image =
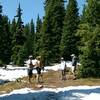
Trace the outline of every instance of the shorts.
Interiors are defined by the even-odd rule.
[[[66,75],[66,70],[64,69],[65,70],[61,70],[62,74],[62,76]]]
[[[32,74],[33,68],[29,68],[28,71],[28,76],[31,77],[32,77]]]
[[[76,62],[72,62],[72,66],[76,66],[78,64]]]
[[[41,68],[40,67],[36,67],[37,74],[41,74]]]

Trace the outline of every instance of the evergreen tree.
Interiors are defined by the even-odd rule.
[[[74,53],[75,54],[79,53],[78,52],[77,48],[77,44],[78,38],[76,36],[77,28],[78,30],[79,18],[77,4],[76,0],[69,0],[66,10],[65,18],[64,19],[64,23],[62,35],[60,48],[61,50],[61,54],[66,60],[70,60],[70,55]]]
[[[16,31],[17,24],[15,18],[12,20],[12,22],[10,26],[10,30],[12,35],[13,35],[12,40],[14,36]]]
[[[92,26],[96,26],[96,24],[100,24],[100,12],[99,14],[100,10],[100,1],[98,0],[99,1],[95,0],[87,0],[87,1],[86,14],[85,12],[86,16],[85,14],[86,18],[86,21],[92,25]]]
[[[13,45],[14,45],[12,49],[13,52],[12,59],[13,62],[18,65],[23,64],[24,59],[23,58],[24,54],[20,53],[22,49],[24,44],[25,38],[23,31],[23,23],[21,18],[22,12],[20,11],[22,11],[20,7],[20,3],[19,6],[17,10],[17,15],[15,17],[19,18],[17,19],[16,30],[16,31],[13,38]],[[20,59],[21,59],[21,60],[20,61]]]
[[[2,59],[5,64],[9,64],[9,63],[11,59],[11,49],[12,45],[11,42],[12,42],[10,30],[10,24],[8,20],[8,17],[7,16],[3,16],[2,21],[3,19],[3,30],[2,41],[3,39],[2,44],[2,51],[3,49],[2,55]],[[5,59],[6,59],[6,60],[5,61]]]
[[[2,18],[2,5],[0,5],[0,19]],[[1,21],[2,20],[0,20],[0,21]]]
[[[92,27],[88,24],[84,24],[80,25],[80,30],[78,30],[78,33],[82,32],[81,33],[80,35],[81,39],[81,43],[80,41],[81,46],[80,44],[79,49],[81,52],[80,57],[80,61],[81,65],[78,75],[81,77],[99,77],[100,75],[99,73],[100,69],[100,45],[99,47],[100,43],[100,36],[99,32],[100,32],[99,26],[95,27]]]
[[[64,4],[63,0],[46,0],[45,5],[45,15],[41,31],[42,35],[41,44],[42,48],[41,49],[41,54],[46,60],[51,62],[54,61],[58,61],[59,59],[60,54],[59,47],[60,42],[61,38],[62,26],[63,26],[64,12]]]
[[[2,22],[2,5],[0,5],[0,65],[3,63],[2,58],[2,35],[3,31]]]
[[[9,28],[10,24],[8,20],[8,17],[6,16],[2,16],[2,7],[0,4],[0,63],[3,64],[1,63],[6,64],[8,64],[10,62],[11,52],[11,40],[10,27]]]
[[[30,47],[30,52],[34,57],[35,55],[35,29],[33,20],[32,18],[30,25],[30,45],[31,49]]]
[[[23,35],[24,34],[23,31],[23,24],[21,16],[22,15],[21,11],[22,11],[20,7],[20,3],[19,6],[17,10],[17,14],[18,15],[14,16],[18,18],[17,21],[16,31],[14,39],[15,39],[15,44],[19,45],[23,45],[25,38]]]
[[[10,28],[11,38],[12,42],[11,43],[12,47],[11,47],[12,49],[14,45],[13,41],[14,43],[13,39],[14,41],[14,36],[16,32],[17,22],[16,24],[15,17],[12,21],[11,25],[10,23]],[[11,48],[12,54],[11,54],[12,56],[13,52]]]
[[[78,35],[79,35],[81,40],[80,42],[81,46],[80,44],[79,48],[81,52],[80,56],[80,60],[81,64],[82,64],[80,68],[78,76],[79,75],[81,77],[100,77],[100,72],[99,74],[100,70],[100,33],[99,35],[100,31],[100,14],[98,14],[96,13],[100,11],[100,2],[96,0],[88,0],[84,15],[85,15],[84,17],[85,21],[81,21],[83,22],[79,25]]]
[[[36,33],[40,33],[41,28],[42,24],[42,22],[38,14],[36,25]]]
[[[26,52],[25,54],[25,58],[26,58],[31,54],[32,56],[32,53],[30,53],[30,48],[32,50],[30,47],[30,41],[31,43],[30,38],[30,27],[29,23],[25,25],[24,28],[24,34],[26,38],[26,40],[24,46],[25,47],[23,47]]]
[[[29,57],[27,56],[31,55],[35,56],[35,51],[34,53],[35,45],[34,43],[35,39],[35,32],[34,27],[33,18],[30,23],[25,25],[24,30],[24,32],[26,39],[24,46],[24,51],[25,49],[26,55],[24,56]]]
[[[81,19],[80,23],[85,23],[86,21],[85,14],[86,8],[86,4],[84,4],[82,14],[80,17],[80,21]]]
[[[40,46],[41,42],[41,36],[42,36],[41,32],[42,22],[38,14],[36,25],[36,30],[35,43],[35,54],[36,56],[40,54],[41,50],[40,52],[41,44]]]

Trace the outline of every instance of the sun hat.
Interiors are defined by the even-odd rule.
[[[71,54],[72,57],[76,55],[75,54]]]
[[[61,56],[61,60],[64,60],[63,56],[62,58]]]
[[[29,58],[33,58],[32,54],[31,56],[30,54]]]

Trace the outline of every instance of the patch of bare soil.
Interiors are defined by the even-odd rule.
[[[62,87],[75,86],[85,85],[92,86],[99,86],[100,84],[100,79],[91,78],[79,79],[73,80],[74,76],[70,74],[67,73],[66,75],[67,79],[65,80],[61,80],[61,72],[59,71],[50,71],[47,73],[43,73],[43,82],[40,84],[38,85],[42,87],[38,87],[37,86],[35,76],[33,73],[32,83],[29,83],[28,81],[28,77],[24,77],[19,79],[14,82],[10,82],[2,85],[0,85],[0,94],[7,93],[11,91],[16,89],[27,88],[31,88],[37,90],[37,89],[41,89],[43,87],[48,88],[58,88]],[[42,85],[44,86],[41,86]]]

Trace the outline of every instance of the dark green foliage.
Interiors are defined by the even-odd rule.
[[[49,60],[50,62],[54,61],[58,61],[60,56],[59,43],[60,45],[61,35],[62,30],[64,15],[64,7],[63,0],[48,0],[48,1],[46,0],[45,5],[45,15],[41,31],[42,35],[41,43],[41,47],[42,47],[41,51],[42,57],[43,55],[46,60],[50,59]]]
[[[22,10],[20,6],[20,3],[19,6],[17,10],[17,15],[15,17],[19,18],[17,20],[17,28],[20,29],[22,28],[22,24],[23,24],[21,16],[22,14],[21,10],[22,12]]]
[[[86,17],[85,19],[86,15],[85,17],[86,7],[86,5],[84,3],[82,14],[80,17],[81,23],[86,22]]]
[[[42,36],[41,32],[42,22],[38,14],[36,25],[36,29],[35,40],[35,54],[36,56],[40,55],[41,50],[40,52],[41,47],[40,43],[41,45],[41,36]]]
[[[19,18],[17,19],[16,28],[16,32],[14,37],[16,46],[18,44],[19,45],[23,45],[25,40],[25,38],[23,34],[24,34],[23,31],[23,23],[21,17],[22,13],[20,12],[22,11],[20,7],[20,3],[17,11],[17,15],[15,17]]]
[[[88,0],[87,3],[86,12],[85,13],[86,21],[89,22],[92,26],[96,26],[94,25],[99,24],[100,26],[100,1],[98,0]]]
[[[34,57],[35,55],[35,28],[34,23],[32,18],[30,25],[30,48],[31,46],[30,51],[31,49],[30,54],[32,54]]]
[[[14,63],[15,64],[17,64],[20,65],[17,63],[18,59],[18,55],[20,50],[22,46],[18,45],[15,45],[12,49],[13,53],[11,57],[11,58]]]
[[[98,11],[100,11],[100,2],[96,0],[88,0],[88,2],[86,3],[88,3],[86,8],[85,11],[84,22],[83,20],[79,27],[78,34],[80,37],[80,41],[81,39],[79,49],[81,52],[80,57],[80,61],[82,65],[81,66],[79,72],[79,76],[82,77],[100,77],[100,17],[99,13],[97,14]]]
[[[99,77],[100,75],[99,70],[100,72],[100,35],[99,33],[100,31],[99,27],[93,28],[94,27],[90,27],[92,28],[88,27],[89,29],[85,31],[83,32],[85,32],[82,36],[82,40],[80,41],[83,41],[83,45],[79,47],[81,48],[80,49],[82,53],[80,56],[80,61],[82,65],[80,70],[79,75],[82,77]]]
[[[61,56],[63,56],[66,60],[70,60],[70,55],[74,53],[74,54],[78,54],[77,45],[78,38],[76,36],[77,28],[78,30],[79,18],[77,4],[76,0],[69,0],[67,7],[66,14],[65,13],[64,23],[62,35],[60,48],[61,50]]]
[[[42,22],[38,14],[36,25],[36,34],[40,33],[41,28],[42,26]]]
[[[0,5],[0,62],[2,65],[2,39],[3,31],[3,27],[2,22],[3,24],[2,20],[3,22],[2,17],[2,5]]]
[[[22,13],[20,12],[22,11],[20,7],[20,3],[19,6],[17,10],[17,15],[15,17],[19,18],[17,20],[16,27],[16,31],[14,33],[12,42],[13,44],[12,53],[13,51],[12,57],[11,57],[13,62],[16,64],[20,65],[21,64],[23,63],[18,61],[22,61],[18,59],[22,59],[20,58],[20,54],[19,54],[22,50],[22,48],[26,39],[25,38],[23,31],[23,23],[21,17]]]
[[[10,62],[11,50],[11,39],[10,28],[10,24],[8,20],[8,17],[6,16],[2,16],[2,7],[0,4],[0,61],[4,64],[8,64]]]
[[[34,56],[35,55],[34,51],[35,45],[34,46],[35,39],[34,41],[35,37],[34,26],[33,20],[32,19],[30,24],[26,24],[24,28],[24,33],[26,38],[27,38],[25,42],[24,47],[26,53],[26,57],[30,56],[28,55],[33,55]]]
[[[13,47],[15,44],[14,45],[15,40],[14,40],[16,32],[17,24],[15,20],[15,17],[12,21],[11,26],[10,24],[10,29],[12,44],[11,42],[12,47],[10,47],[13,48]],[[11,48],[12,53],[11,56],[13,53],[12,49]]]
[[[31,38],[30,35],[30,25],[28,24],[27,23],[24,27],[24,34],[26,38],[26,40],[23,48],[26,50],[26,54],[25,52],[26,58],[30,55],[30,50],[32,50],[30,46],[30,41],[31,43],[30,38]]]
[[[12,38],[10,31],[10,23],[8,21],[8,17],[7,16],[3,16],[3,30],[2,41],[3,39],[2,44],[2,51],[3,49],[2,54],[2,59],[5,64],[8,64],[10,62],[11,56],[11,50],[12,44],[11,43],[12,41],[11,36]]]
[[[24,62],[27,57],[27,48],[26,50],[25,46],[24,46],[20,48],[19,51],[18,55],[18,59],[16,63],[18,65],[22,65],[23,67],[24,63]]]

